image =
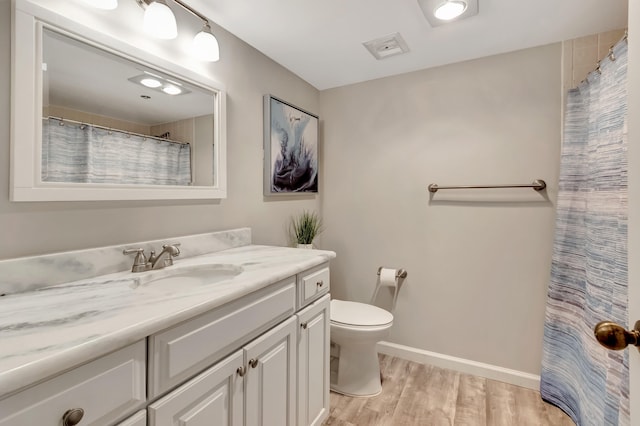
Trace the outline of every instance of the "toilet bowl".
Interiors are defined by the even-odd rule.
[[[337,373],[331,382],[330,387],[333,391],[350,396],[375,396],[381,392],[380,369],[376,346],[377,342],[384,339],[393,323],[393,315],[384,309],[368,304],[335,299],[331,301],[330,322],[331,341],[339,346],[339,357]]]

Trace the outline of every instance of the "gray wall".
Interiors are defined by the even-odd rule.
[[[332,264],[332,294],[337,298],[367,302],[374,288],[377,266],[404,267],[409,275],[400,293],[391,335],[387,340],[407,346],[539,375],[544,311],[554,228],[554,204],[558,175],[561,128],[561,45],[555,44],[323,91],[320,98],[324,129],[323,215],[326,225],[322,244],[339,254]],[[529,183],[536,178],[545,179],[550,186],[546,196],[529,189],[508,190],[440,191],[431,198],[426,186],[433,184]]]
[[[10,45],[10,0],[0,0],[0,94],[0,191],[0,259],[146,240],[246,226],[252,227],[254,242],[278,245],[287,245],[286,229],[290,215],[304,209],[319,210],[319,197],[311,196],[280,201],[265,200],[262,194],[263,94],[271,93],[314,113],[319,113],[319,92],[310,85],[229,33],[214,25],[213,29],[220,42],[221,61],[203,67],[202,71],[226,85],[228,110],[227,135],[228,198],[220,201],[81,202],[13,203],[9,201]],[[117,17],[117,13],[99,11],[77,2],[57,0],[41,0],[41,4],[64,12],[67,17],[72,17],[74,13],[88,25],[108,31],[148,49],[158,48],[158,54],[168,56],[183,64],[190,64],[182,48],[186,40],[162,43],[131,33],[133,24]],[[141,25],[142,11],[132,2],[136,9],[125,18]],[[179,24],[179,30],[185,25],[198,26],[193,22]],[[122,7],[130,7],[129,2],[120,2]]]

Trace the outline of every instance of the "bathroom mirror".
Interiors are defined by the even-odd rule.
[[[225,94],[219,85],[205,77],[72,22],[28,2],[16,1],[14,9],[12,49],[12,120],[11,201],[189,199],[224,198],[226,194]]]

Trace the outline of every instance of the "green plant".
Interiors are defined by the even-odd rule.
[[[293,238],[297,244],[311,244],[317,235],[322,232],[322,222],[318,215],[314,212],[303,211],[301,214],[296,217],[292,217],[291,222],[291,230]]]

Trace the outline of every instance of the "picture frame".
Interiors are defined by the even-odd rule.
[[[313,194],[318,192],[318,137],[319,117],[290,103],[271,95],[264,95],[264,196]]]

